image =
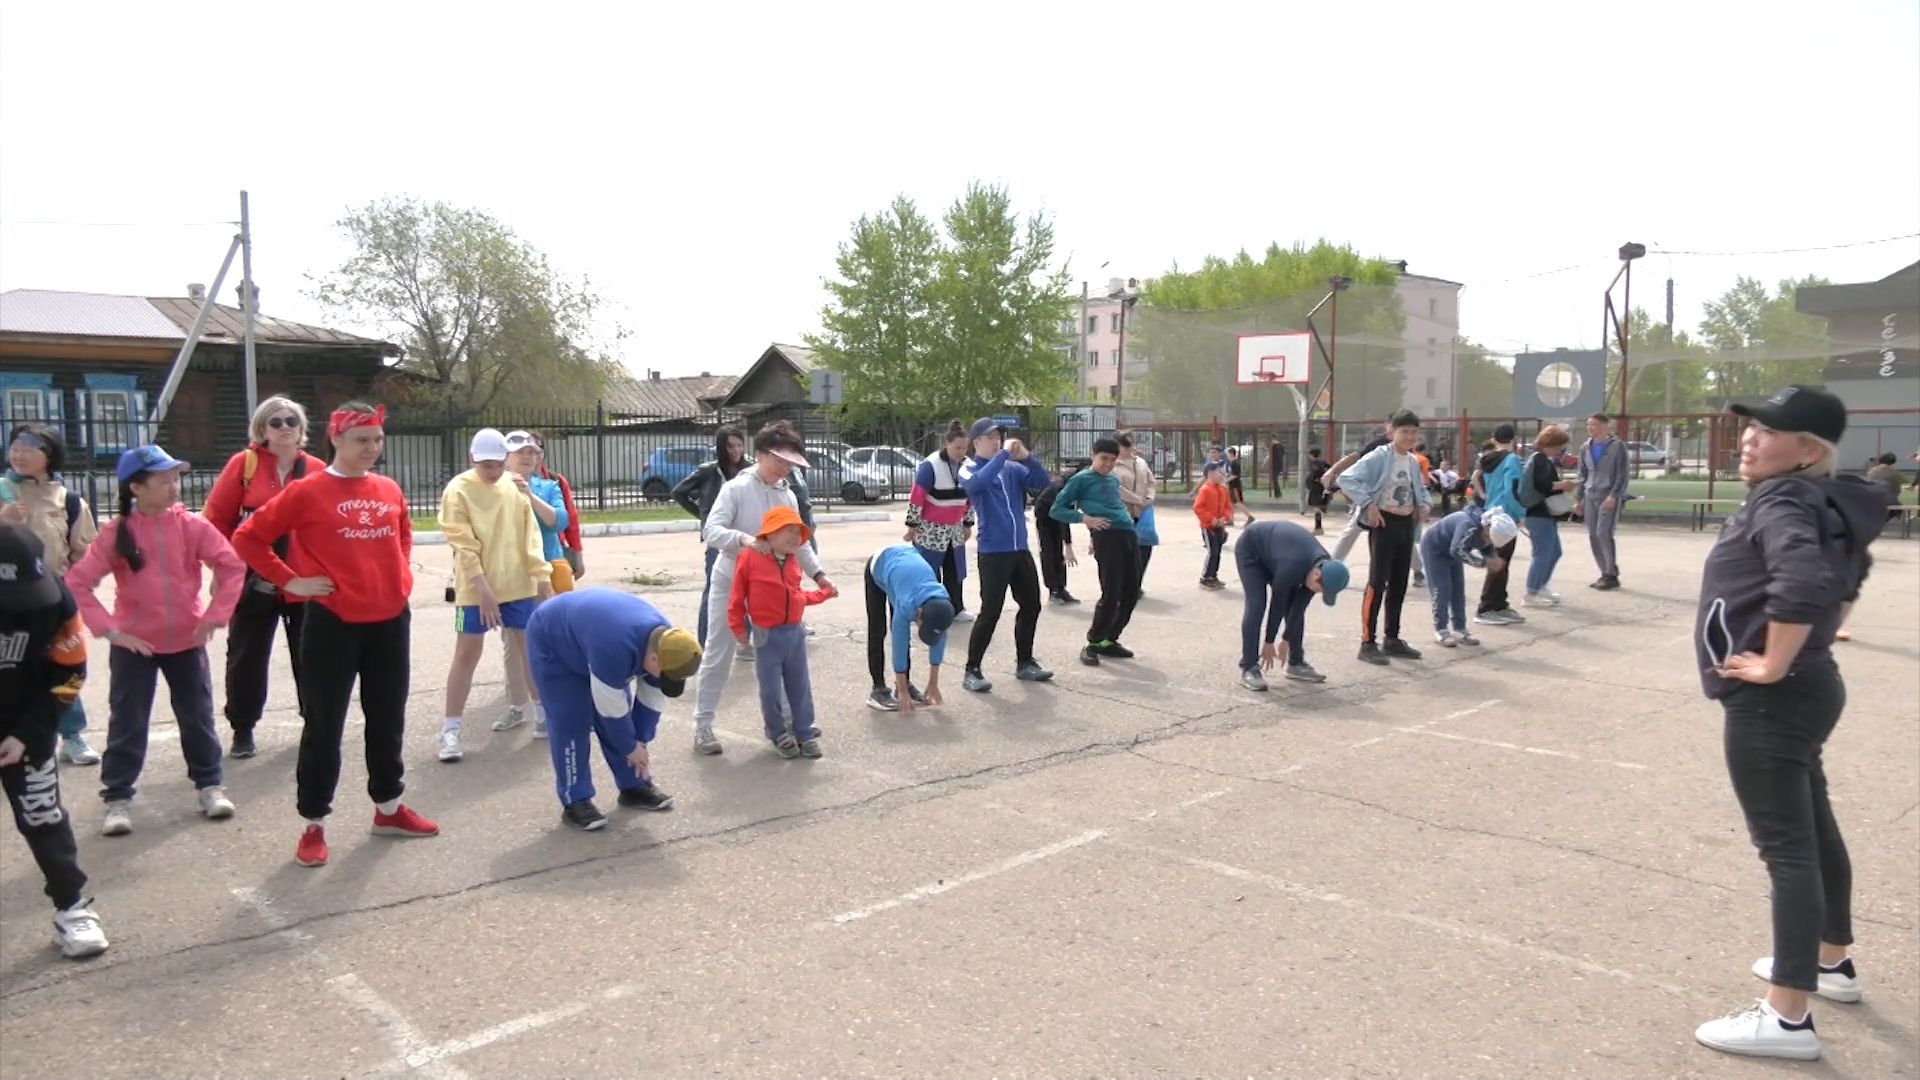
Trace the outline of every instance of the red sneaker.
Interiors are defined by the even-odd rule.
[[[439,830],[436,824],[422,817],[402,803],[392,815],[381,813],[376,809],[371,832],[376,835],[403,837],[429,837],[437,835]]]
[[[309,824],[302,833],[296,849],[295,860],[299,865],[307,867],[318,867],[327,863],[329,855],[323,827],[316,824]]]

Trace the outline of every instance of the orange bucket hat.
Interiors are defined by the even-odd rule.
[[[756,535],[761,540],[787,526],[798,526],[801,531],[801,538],[803,542],[811,539],[811,530],[806,527],[795,508],[782,505],[770,509],[763,517]]]

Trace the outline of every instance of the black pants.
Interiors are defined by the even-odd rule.
[[[872,684],[875,689],[891,689],[893,683],[887,678],[886,651],[891,635],[891,606],[889,597],[873,576],[871,557],[866,564],[863,576],[865,605],[867,621],[867,660]]]
[[[377,623],[348,623],[319,603],[310,603],[303,634],[302,697],[307,704],[296,772],[298,813],[305,819],[320,819],[330,814],[341,768],[343,734],[356,679],[360,684],[369,797],[375,804],[399,798],[404,790],[403,744],[410,669],[410,611]]]
[[[116,645],[109,649],[109,720],[107,742],[100,766],[101,796],[107,802],[133,799],[147,754],[152,708],[159,678],[165,676],[189,778],[197,790],[223,784],[222,750],[214,717],[209,660],[204,646],[167,654],[142,655]]]
[[[960,548],[948,548],[942,555],[936,567],[936,576],[946,588],[950,600],[956,613],[965,610],[962,572],[963,568]]]
[[[1852,882],[1850,860],[1831,808],[1821,752],[1844,707],[1847,692],[1831,658],[1774,684],[1743,686],[1723,699],[1725,755],[1731,782],[1751,836],[1771,879],[1773,984],[1811,992],[1817,988],[1817,951],[1822,940],[1837,945],[1852,944],[1850,904]]]
[[[979,670],[998,623],[1010,588],[1018,608],[1015,625],[1016,663],[1022,665],[1035,662],[1034,641],[1041,609],[1040,584],[1030,552],[1022,551],[979,554],[977,568],[981,602],[977,618],[971,629],[966,666],[968,670]]]
[[[268,682],[276,628],[284,624],[288,652],[298,694],[301,667],[300,638],[306,603],[285,603],[277,592],[261,591],[256,578],[250,576],[228,629],[225,678],[226,698],[224,713],[230,727],[237,732],[251,730],[262,717],[268,693]]]
[[[1072,542],[1067,526],[1055,521],[1048,514],[1036,514],[1035,530],[1039,548],[1039,562],[1041,578],[1045,588],[1050,594],[1067,591],[1067,566],[1065,558],[1066,547]]]
[[[1383,604],[1385,608],[1385,629],[1387,639],[1401,638],[1401,616],[1412,566],[1416,529],[1415,519],[1411,515],[1383,514],[1381,527],[1367,531],[1370,554],[1369,581],[1362,608],[1364,642],[1375,642]]]
[[[1508,584],[1510,565],[1518,543],[1517,538],[1499,549],[1497,553],[1503,564],[1498,570],[1488,569],[1485,575],[1482,591],[1476,614],[1485,614],[1509,609]]]
[[[1227,536],[1227,530],[1223,528],[1211,528],[1204,530],[1208,553],[1202,576],[1203,581],[1217,580],[1224,546]]]
[[[17,828],[29,848],[44,877],[46,894],[59,909],[69,908],[83,899],[87,878],[77,862],[77,845],[68,813],[61,800],[53,734],[51,730],[25,739],[27,753],[19,763],[0,769],[0,784],[4,786]]]
[[[1136,593],[1143,591],[1145,575],[1153,553],[1157,545],[1141,545],[1137,543],[1138,532],[1132,534],[1136,537],[1138,570],[1138,580],[1136,586]]]
[[[1134,532],[1110,527],[1092,532],[1094,553],[1097,562],[1101,593],[1095,607],[1087,638],[1090,645],[1108,641],[1118,642],[1130,619],[1139,597],[1141,574],[1141,556],[1142,550]]]

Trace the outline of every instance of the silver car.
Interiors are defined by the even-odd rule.
[[[911,491],[916,471],[923,457],[904,448],[883,446],[865,446],[851,449],[846,455],[849,461],[857,466],[872,467],[886,474],[896,491]]]
[[[894,486],[887,472],[875,467],[856,464],[836,450],[809,446],[805,451],[811,463],[806,475],[808,486],[815,492],[834,492],[844,502],[874,502],[890,500],[893,496]]]

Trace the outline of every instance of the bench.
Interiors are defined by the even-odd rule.
[[[1713,507],[1728,507],[1737,509],[1745,499],[1704,498],[1680,501],[1689,508],[1691,531],[1703,531],[1709,511]]]

